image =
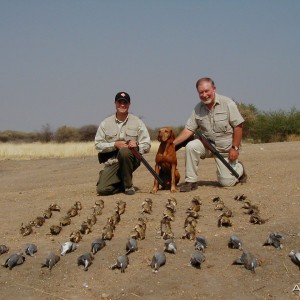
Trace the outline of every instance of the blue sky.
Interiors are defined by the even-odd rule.
[[[255,105],[259,110],[266,111],[300,109],[300,33],[300,0],[163,0],[0,0],[0,130],[40,131],[43,125],[50,124],[52,129],[65,125],[75,127],[91,124],[98,125],[101,120],[115,111],[114,96],[119,91],[127,91],[132,99],[131,112],[141,117],[149,128],[184,125],[194,106],[199,100],[194,84],[198,78],[208,76],[214,78],[218,93],[234,98],[238,102]]]

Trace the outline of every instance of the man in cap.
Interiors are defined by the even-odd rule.
[[[139,166],[141,162],[131,153],[130,148],[138,148],[138,151],[142,154],[149,152],[151,145],[150,137],[147,129],[143,121],[133,114],[129,113],[130,101],[130,96],[125,92],[119,92],[115,97],[115,101],[116,113],[103,120],[100,124],[95,137],[95,147],[98,152],[99,162],[104,164],[104,169],[99,172],[99,179],[97,183],[97,195],[111,195],[120,192],[124,192],[128,195],[133,195],[135,191],[132,181],[133,173]]]

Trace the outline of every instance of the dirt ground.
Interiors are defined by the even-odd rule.
[[[95,190],[97,175],[101,168],[96,157],[64,159],[48,159],[29,161],[0,161],[0,201],[1,237],[0,244],[5,244],[11,249],[0,257],[1,264],[10,255],[21,250],[26,243],[36,243],[38,250],[34,257],[26,256],[26,260],[23,264],[12,269],[0,268],[0,299],[7,299],[230,299],[299,299],[300,269],[289,260],[288,253],[292,250],[300,250],[300,225],[299,221],[300,183],[299,165],[300,157],[300,142],[247,145],[243,146],[240,156],[246,167],[249,178],[247,183],[230,188],[221,188],[216,183],[215,165],[213,159],[207,159],[201,162],[199,173],[199,189],[188,193],[161,191],[154,195],[149,193],[153,183],[153,178],[143,165],[134,173],[134,185],[139,189],[133,197],[122,194],[104,197],[97,196]],[[173,196],[179,201],[172,226],[178,250],[176,255],[166,253],[167,258],[166,265],[154,274],[148,264],[156,250],[163,250],[164,243],[158,231],[165,205],[169,196]],[[61,258],[51,271],[41,267],[49,250],[60,254],[60,245],[68,240],[71,232],[79,229],[82,222],[91,214],[94,203],[99,198],[103,199],[105,204],[102,215],[98,219],[91,233],[83,236],[77,250]],[[197,226],[198,234],[206,237],[208,246],[204,254],[206,258],[200,270],[189,266],[190,256],[194,249],[194,241],[180,238],[184,234],[183,226],[186,215],[185,211],[189,207],[194,196],[200,196],[202,204]],[[91,241],[99,237],[108,217],[112,215],[116,202],[121,199],[127,202],[127,207],[111,241],[107,241],[107,246],[95,255],[93,263],[85,273],[77,264],[77,257],[90,250]],[[116,261],[117,256],[125,253],[125,245],[129,235],[141,213],[141,205],[145,198],[153,199],[153,213],[147,216],[148,220],[145,239],[138,242],[139,250],[129,255],[130,263],[125,273],[108,268]],[[254,274],[242,266],[232,265],[233,261],[241,256],[241,251],[227,248],[228,239],[233,233],[242,239],[245,248],[263,261]],[[26,223],[38,216],[54,201],[61,206],[61,212],[56,212],[39,228],[34,228],[33,234],[23,237],[19,231],[21,223]],[[269,220],[264,224],[256,225],[249,223],[249,217],[242,208],[242,202],[234,200],[234,196],[239,193],[245,194],[250,201],[258,206],[262,217]],[[83,206],[80,215],[73,217],[70,225],[64,227],[59,235],[52,237],[48,235],[50,226],[58,223],[75,201],[81,201]],[[217,221],[220,211],[216,211],[212,200],[213,196],[220,196],[228,207],[234,212],[232,227],[217,227]],[[283,249],[279,250],[271,246],[262,246],[268,235],[275,231],[284,235]],[[184,149],[178,152],[178,166],[181,176],[180,185],[184,180]],[[153,166],[155,153],[144,155],[148,162]]]

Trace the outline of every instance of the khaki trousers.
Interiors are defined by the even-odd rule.
[[[185,163],[186,170],[185,179],[186,182],[198,182],[198,171],[199,163],[200,159],[204,159],[206,158],[213,157],[213,154],[208,150],[207,150],[199,139],[196,139],[186,144]],[[230,172],[218,158],[214,157],[216,163],[217,171],[217,179],[221,186],[227,187],[235,185],[239,180],[230,173]],[[238,162],[238,160],[233,161],[229,161],[227,157],[225,158],[231,165],[236,172],[242,177],[243,172],[243,168],[242,164]]]

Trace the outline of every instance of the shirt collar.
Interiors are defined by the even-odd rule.
[[[128,115],[129,116],[128,114],[126,118],[124,121],[119,120],[115,115],[115,121],[117,124],[126,123],[128,119]]]

